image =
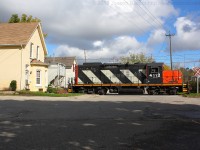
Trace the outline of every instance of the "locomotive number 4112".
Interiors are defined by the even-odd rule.
[[[155,74],[156,73],[148,75],[153,78],[159,78],[160,76],[160,74],[159,73]]]

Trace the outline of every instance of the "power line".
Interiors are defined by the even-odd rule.
[[[154,22],[156,23],[156,20],[157,22],[162,28],[163,24],[160,22],[161,21],[156,18],[158,17],[155,17],[151,11],[147,8],[141,0],[138,0],[143,6],[147,11],[147,13],[148,11],[147,16],[149,12],[150,15],[148,15],[152,17]],[[166,26],[166,30],[169,30],[169,26],[165,25],[163,26]]]
[[[136,2],[137,5],[142,9],[143,9],[145,13],[150,17],[152,18],[153,21],[157,24],[158,23],[162,27],[163,26],[162,23],[160,21],[158,21],[158,19],[149,11],[149,9],[146,7],[141,0],[138,0],[144,6],[144,8],[142,7]],[[144,8],[146,8],[144,9]],[[146,11],[146,10],[148,10]],[[149,14],[151,14],[149,15]],[[155,20],[157,20],[155,21]],[[157,23],[156,22],[157,21]],[[145,10],[146,9],[146,10]]]
[[[107,6],[122,16],[128,19],[128,21],[134,24],[138,29],[143,30],[141,31],[145,33],[146,31],[139,26],[138,27],[138,23],[137,25],[136,22],[132,20],[128,17],[124,15],[124,14],[119,12],[119,11],[116,10],[118,9],[115,9],[109,5],[107,5]]]
[[[193,0],[185,2],[184,2],[180,0],[178,0],[178,2],[174,0],[173,0],[173,4],[178,5],[192,5],[199,6],[200,5],[200,1],[199,0],[195,0],[191,1]],[[152,0],[151,2],[149,1],[142,2],[146,5],[167,5],[171,2],[170,1],[158,2],[156,0],[153,2]]]
[[[151,24],[153,23],[148,20],[136,10],[133,12],[136,12],[139,16],[143,18],[144,22],[145,21],[152,26],[156,27],[156,28],[158,27],[153,24]],[[129,4],[126,0],[123,0],[128,6]],[[138,3],[136,4],[141,8],[143,8],[139,5],[138,4]],[[146,13],[146,12],[145,11],[145,13]]]

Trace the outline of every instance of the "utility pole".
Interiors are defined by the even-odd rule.
[[[53,52],[53,63],[55,63],[55,54]]]
[[[85,64],[86,62],[86,50],[84,48],[84,52]]]
[[[171,34],[169,30],[169,34],[166,34],[167,37],[168,35],[170,42],[170,58],[171,70],[173,70],[172,63],[172,54],[171,41],[171,37],[175,35],[176,34]]]

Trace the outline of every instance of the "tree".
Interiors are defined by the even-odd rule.
[[[13,14],[9,20],[8,22],[11,23],[19,23],[20,21],[20,17],[19,19],[18,14]]]
[[[21,19],[20,23],[21,22],[23,23],[27,22],[27,15],[26,14],[22,14]]]
[[[26,20],[27,23],[32,22],[41,22],[41,20],[36,17],[34,19],[31,14]],[[24,13],[23,15],[25,15]],[[27,17],[27,16],[26,15],[26,17]]]
[[[182,72],[183,76],[185,82],[187,82],[191,80],[192,76],[194,76],[194,71],[192,69],[186,68],[185,68],[182,67],[178,69]]]
[[[27,19],[27,22],[31,22],[32,18],[31,14]]]
[[[153,57],[152,59],[152,56],[145,56],[145,54],[143,53],[136,54],[130,53],[130,55],[125,57],[121,57],[120,60],[120,62],[124,64],[127,63],[131,64],[138,63],[150,63],[155,61]]]
[[[27,16],[26,14],[22,14],[21,19],[18,17],[18,14],[13,14],[9,20],[8,23],[25,23],[36,22],[40,22],[42,21],[38,18],[37,17],[33,18],[32,15]],[[45,34],[44,32],[43,35],[46,39],[47,35],[46,32]]]
[[[9,20],[8,22],[11,23],[21,23],[19,22],[24,23],[36,22],[40,22],[42,21],[38,18],[37,17],[33,18],[32,15],[28,16],[26,14],[22,14],[21,19],[18,17],[18,14],[13,14]]]
[[[166,70],[171,70],[170,66],[166,65],[165,63],[163,67],[165,71]]]

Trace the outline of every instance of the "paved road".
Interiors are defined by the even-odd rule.
[[[107,95],[103,96],[95,95],[83,95],[83,96],[63,98],[39,97],[0,96],[0,149],[3,150],[74,150],[107,150],[158,149],[200,149],[200,99],[190,99],[177,96],[152,96],[144,95],[140,96],[132,95]]]

